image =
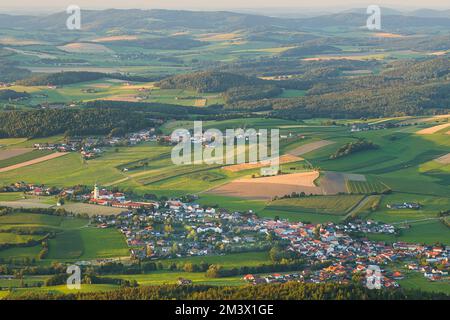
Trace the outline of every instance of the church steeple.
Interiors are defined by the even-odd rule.
[[[94,199],[99,199],[99,189],[96,183],[94,186],[94,188],[93,195]]]

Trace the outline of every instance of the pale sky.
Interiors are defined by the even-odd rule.
[[[419,8],[450,8],[450,4],[449,0],[313,0],[315,1],[307,0],[42,0],[38,1],[34,0],[16,0],[12,1],[0,0],[0,9],[8,9],[26,11],[33,8],[42,9],[50,9],[53,11],[63,11],[69,5],[74,4],[86,9],[115,8],[138,8],[142,9],[155,8],[180,9],[231,9],[280,7],[301,8],[343,8],[366,7],[369,5],[376,5],[395,8],[400,8],[413,10]]]

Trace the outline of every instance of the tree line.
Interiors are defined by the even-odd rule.
[[[57,86],[80,83],[89,81],[93,81],[105,78],[115,79],[127,81],[144,82],[148,82],[160,80],[160,77],[149,77],[117,73],[108,73],[84,71],[66,71],[62,72],[46,74],[30,75],[16,82],[17,84],[27,86],[46,86],[50,85]]]
[[[142,114],[122,109],[89,109],[77,109],[73,110],[65,109],[54,109],[23,111],[12,111],[4,112],[0,118],[0,138],[17,137],[25,137],[29,138],[42,137],[65,133],[71,135],[106,134],[116,127],[126,132],[134,131],[154,125],[154,121],[142,116]]]
[[[26,292],[15,294],[12,299],[25,300],[29,299],[40,300],[409,300],[449,300],[450,296],[443,293],[424,292],[419,290],[393,289],[370,290],[357,283],[344,284],[334,283],[324,283],[320,284],[296,282],[289,282],[280,284],[265,284],[254,286],[250,285],[242,286],[183,285],[166,285],[125,288],[107,292],[100,292],[65,294],[46,292]]]

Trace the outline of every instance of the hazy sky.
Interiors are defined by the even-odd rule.
[[[38,1],[34,0],[16,0],[12,1],[0,0],[0,8],[26,11],[32,8],[36,8],[58,10],[62,10],[71,4],[75,4],[85,8],[166,8],[171,9],[175,8],[186,9],[219,9],[277,7],[316,8],[335,8],[366,7],[372,4],[383,6],[409,8],[412,10],[417,8],[432,7],[449,8],[450,4],[449,0],[347,0],[262,0],[42,0]]]

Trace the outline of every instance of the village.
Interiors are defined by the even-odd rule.
[[[374,234],[396,235],[398,231],[393,225],[369,220],[356,220],[338,223],[309,224],[276,219],[261,218],[252,211],[240,212],[227,210],[223,208],[204,207],[195,202],[196,196],[190,197],[189,201],[178,199],[144,201],[130,200],[124,192],[102,188],[95,185],[93,190],[85,187],[57,189],[53,187],[37,186],[21,182],[3,188],[4,191],[22,191],[27,194],[49,196],[97,205],[123,208],[123,212],[117,215],[96,215],[91,217],[90,225],[99,228],[116,228],[123,234],[129,248],[132,260],[153,260],[258,251],[269,251],[275,243],[282,244],[282,250],[299,259],[306,261],[308,265],[299,272],[283,274],[260,275],[252,274],[243,277],[248,282],[254,284],[293,281],[300,281],[316,283],[331,282],[348,283],[356,275],[364,275],[370,266],[377,266],[383,271],[382,282],[384,287],[399,287],[398,280],[404,279],[404,274],[398,270],[400,265],[407,270],[420,273],[429,281],[448,281],[450,246],[440,245],[428,246],[419,244],[398,242],[392,244],[369,240],[366,236]]]
[[[156,133],[156,128],[151,128],[128,134],[122,137],[112,135],[101,137],[89,137],[85,138],[77,137],[73,137],[67,138],[65,142],[55,143],[37,143],[32,146],[37,150],[46,150],[62,152],[79,152],[85,160],[97,158],[103,152],[102,148],[108,147],[127,146],[132,146],[142,142],[157,141],[161,138]]]
[[[391,265],[402,265],[409,270],[422,273],[424,277],[432,281],[448,280],[450,246],[437,245],[429,246],[399,242],[392,244],[368,240],[365,236],[369,234],[383,234],[392,235],[397,232],[395,226],[378,222],[361,220],[338,224],[328,223],[319,225],[260,218],[253,211],[243,212],[231,212],[224,209],[203,207],[195,203],[187,203],[177,200],[169,200],[162,203],[154,203],[151,209],[144,209],[125,212],[116,217],[108,216],[98,216],[93,218],[93,222],[100,228],[117,227],[125,236],[133,257],[142,260],[154,260],[175,257],[201,256],[260,250],[268,250],[275,239],[282,242],[285,250],[307,261],[309,266],[299,273],[281,274],[273,274],[262,277],[257,275],[248,275],[243,278],[253,284],[291,281],[295,280],[319,283],[331,281],[344,283],[350,281],[355,274],[364,274],[369,266],[378,266],[382,269]],[[383,274],[382,282],[385,287],[399,287],[398,280],[405,278],[401,271],[390,271]],[[327,267],[316,269],[319,264]],[[358,238],[355,234],[364,235]]]

